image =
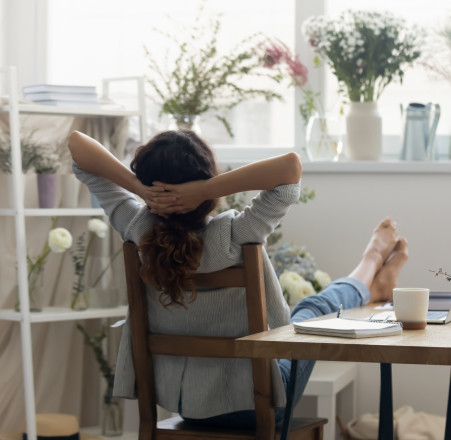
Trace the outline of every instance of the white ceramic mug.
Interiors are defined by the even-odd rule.
[[[429,302],[429,288],[393,288],[393,303],[395,315],[397,320],[403,323],[403,329],[422,329],[426,327],[426,320]]]

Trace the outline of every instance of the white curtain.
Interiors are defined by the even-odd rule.
[[[81,333],[76,329],[76,322],[71,321],[32,325],[33,360],[36,404],[37,413],[50,412],[69,413],[78,416],[81,426],[92,426],[99,424],[99,410],[101,403],[101,388],[105,385],[91,349],[85,346]],[[24,425],[25,414],[20,326],[17,322],[0,321],[0,431],[20,431]],[[128,121],[124,118],[94,119],[34,115],[21,117],[21,126],[24,131],[35,130],[34,139],[39,142],[53,144],[64,143],[67,136],[73,129],[77,129],[97,139],[112,150],[119,158],[123,156],[128,134]],[[71,253],[67,251],[63,254],[49,254],[44,271],[44,294],[42,300],[44,306],[69,306],[71,298],[74,275]],[[13,217],[0,217],[0,308],[13,308],[17,299],[16,290],[17,281],[15,241],[15,223]],[[51,225],[50,217],[28,217],[26,221],[27,251],[30,256],[35,256],[40,252]],[[75,240],[82,232],[87,231],[87,217],[60,217],[57,224],[68,229]],[[25,176],[25,208],[38,208],[36,184],[36,175],[30,173]],[[93,249],[93,254],[112,253],[122,245],[116,232],[112,233]],[[115,259],[115,277],[121,292],[122,303],[126,303],[125,287],[122,257]],[[0,172],[0,207],[7,207],[9,202],[9,176]],[[77,204],[81,207],[91,207],[90,195],[86,187],[81,187]],[[110,355],[113,364],[120,329],[111,329],[110,333],[112,340],[109,345],[114,347]],[[90,320],[82,322],[91,334],[100,327],[99,320]],[[0,122],[0,133],[9,133],[9,124],[6,115]],[[55,207],[60,207],[62,202],[60,186],[57,186]],[[71,166],[67,163],[59,171],[59,175],[67,171]]]

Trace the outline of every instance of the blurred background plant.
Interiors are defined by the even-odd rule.
[[[451,84],[451,15],[448,15],[445,19],[443,24],[439,26],[428,34],[427,39],[426,46],[428,50],[424,51],[421,58],[421,64],[434,74],[435,77],[442,79]]]
[[[107,332],[109,327],[106,323],[102,325],[100,329],[92,336],[88,332],[81,324],[77,323],[77,328],[83,335],[85,344],[92,349],[99,367],[102,375],[105,379],[107,383],[107,387],[112,391],[114,383],[114,377],[113,366],[109,363],[106,355],[103,348],[103,341],[107,338],[108,334]]]
[[[308,296],[318,293],[332,281],[326,272],[317,269],[316,262],[314,258],[308,251],[306,247],[290,243],[285,243],[275,251],[273,259],[273,264],[284,294],[289,305],[294,305],[299,301]]]
[[[30,170],[34,169],[36,173],[55,173],[61,165],[58,148],[53,148],[48,145],[44,145],[36,140],[36,130],[31,130],[20,137],[21,146],[22,166],[22,172],[25,174]],[[10,174],[12,172],[11,149],[9,136],[2,134],[0,141],[0,170],[4,173]]]
[[[272,86],[281,82],[283,78],[279,72],[267,68],[262,61],[261,47],[268,38],[260,34],[253,34],[238,42],[229,53],[223,54],[219,51],[221,28],[221,15],[217,14],[208,20],[204,11],[205,1],[200,7],[194,24],[188,28],[179,23],[174,23],[174,32],[167,32],[157,29],[153,31],[166,38],[171,49],[166,52],[166,62],[163,67],[154,56],[152,47],[144,47],[148,66],[147,82],[152,90],[152,99],[161,106],[160,114],[172,115],[178,123],[183,123],[187,116],[198,116],[210,111],[225,127],[229,135],[233,138],[233,131],[225,115],[225,110],[229,110],[246,100],[261,97],[268,101],[281,98],[280,94],[274,91]]]
[[[308,81],[308,71],[305,65],[300,60],[298,55],[293,55],[287,45],[279,40],[268,40],[264,48],[264,56],[263,54],[264,67],[272,69],[278,70],[281,80],[287,76],[290,80],[292,86],[299,87],[303,96],[303,100],[299,107],[300,112],[304,122],[306,125],[315,111],[321,114],[325,113],[320,98],[320,93],[314,91]],[[317,55],[314,59],[314,67],[317,68],[321,67],[321,61]]]
[[[352,102],[368,102],[377,101],[386,86],[394,80],[398,80],[402,83],[405,69],[410,65],[420,56],[420,43],[424,33],[417,27],[409,26],[405,20],[387,11],[383,12],[358,10],[347,10],[335,18],[324,15],[310,17],[303,23],[302,30],[305,38],[320,57],[327,62],[339,82],[341,92],[345,94]]]

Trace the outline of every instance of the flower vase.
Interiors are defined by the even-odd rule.
[[[169,130],[191,130],[198,135],[201,135],[201,130],[199,124],[200,117],[197,115],[173,114],[175,115],[170,114],[169,117]]]
[[[55,193],[56,179],[56,174],[52,173],[38,173],[37,176],[38,196],[39,202],[39,208],[54,208]]]
[[[346,118],[346,127],[347,133],[346,150],[345,150],[347,158],[351,160],[378,160],[382,152],[382,118],[378,111],[377,102],[351,102],[349,111]]]
[[[315,113],[309,120],[306,131],[306,147],[308,156],[311,161],[337,161],[342,149],[342,140],[340,134],[338,119],[331,115],[330,114],[322,115]]]
[[[30,312],[42,312],[42,299],[44,280],[44,272],[43,268],[39,269],[36,269],[30,272],[28,276],[28,286],[29,304],[29,308]],[[17,301],[14,307],[16,311],[20,311],[20,299],[18,286],[16,286],[17,294]]]
[[[123,431],[123,416],[122,399],[112,396],[113,386],[109,385],[105,394],[102,409],[102,432],[101,432],[103,436],[118,436],[122,435]]]
[[[92,257],[90,265],[90,277],[91,281],[89,291],[90,307],[95,308],[108,308],[117,307],[119,304],[119,290],[115,285],[113,270],[110,257]]]
[[[83,291],[73,293],[71,304],[70,306],[72,310],[80,311],[87,310],[89,307],[89,294],[88,290],[84,289]]]

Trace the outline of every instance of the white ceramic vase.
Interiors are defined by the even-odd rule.
[[[349,111],[346,117],[346,127],[347,135],[345,152],[346,156],[349,160],[378,160],[382,152],[382,119],[378,111],[377,102],[351,102]]]

